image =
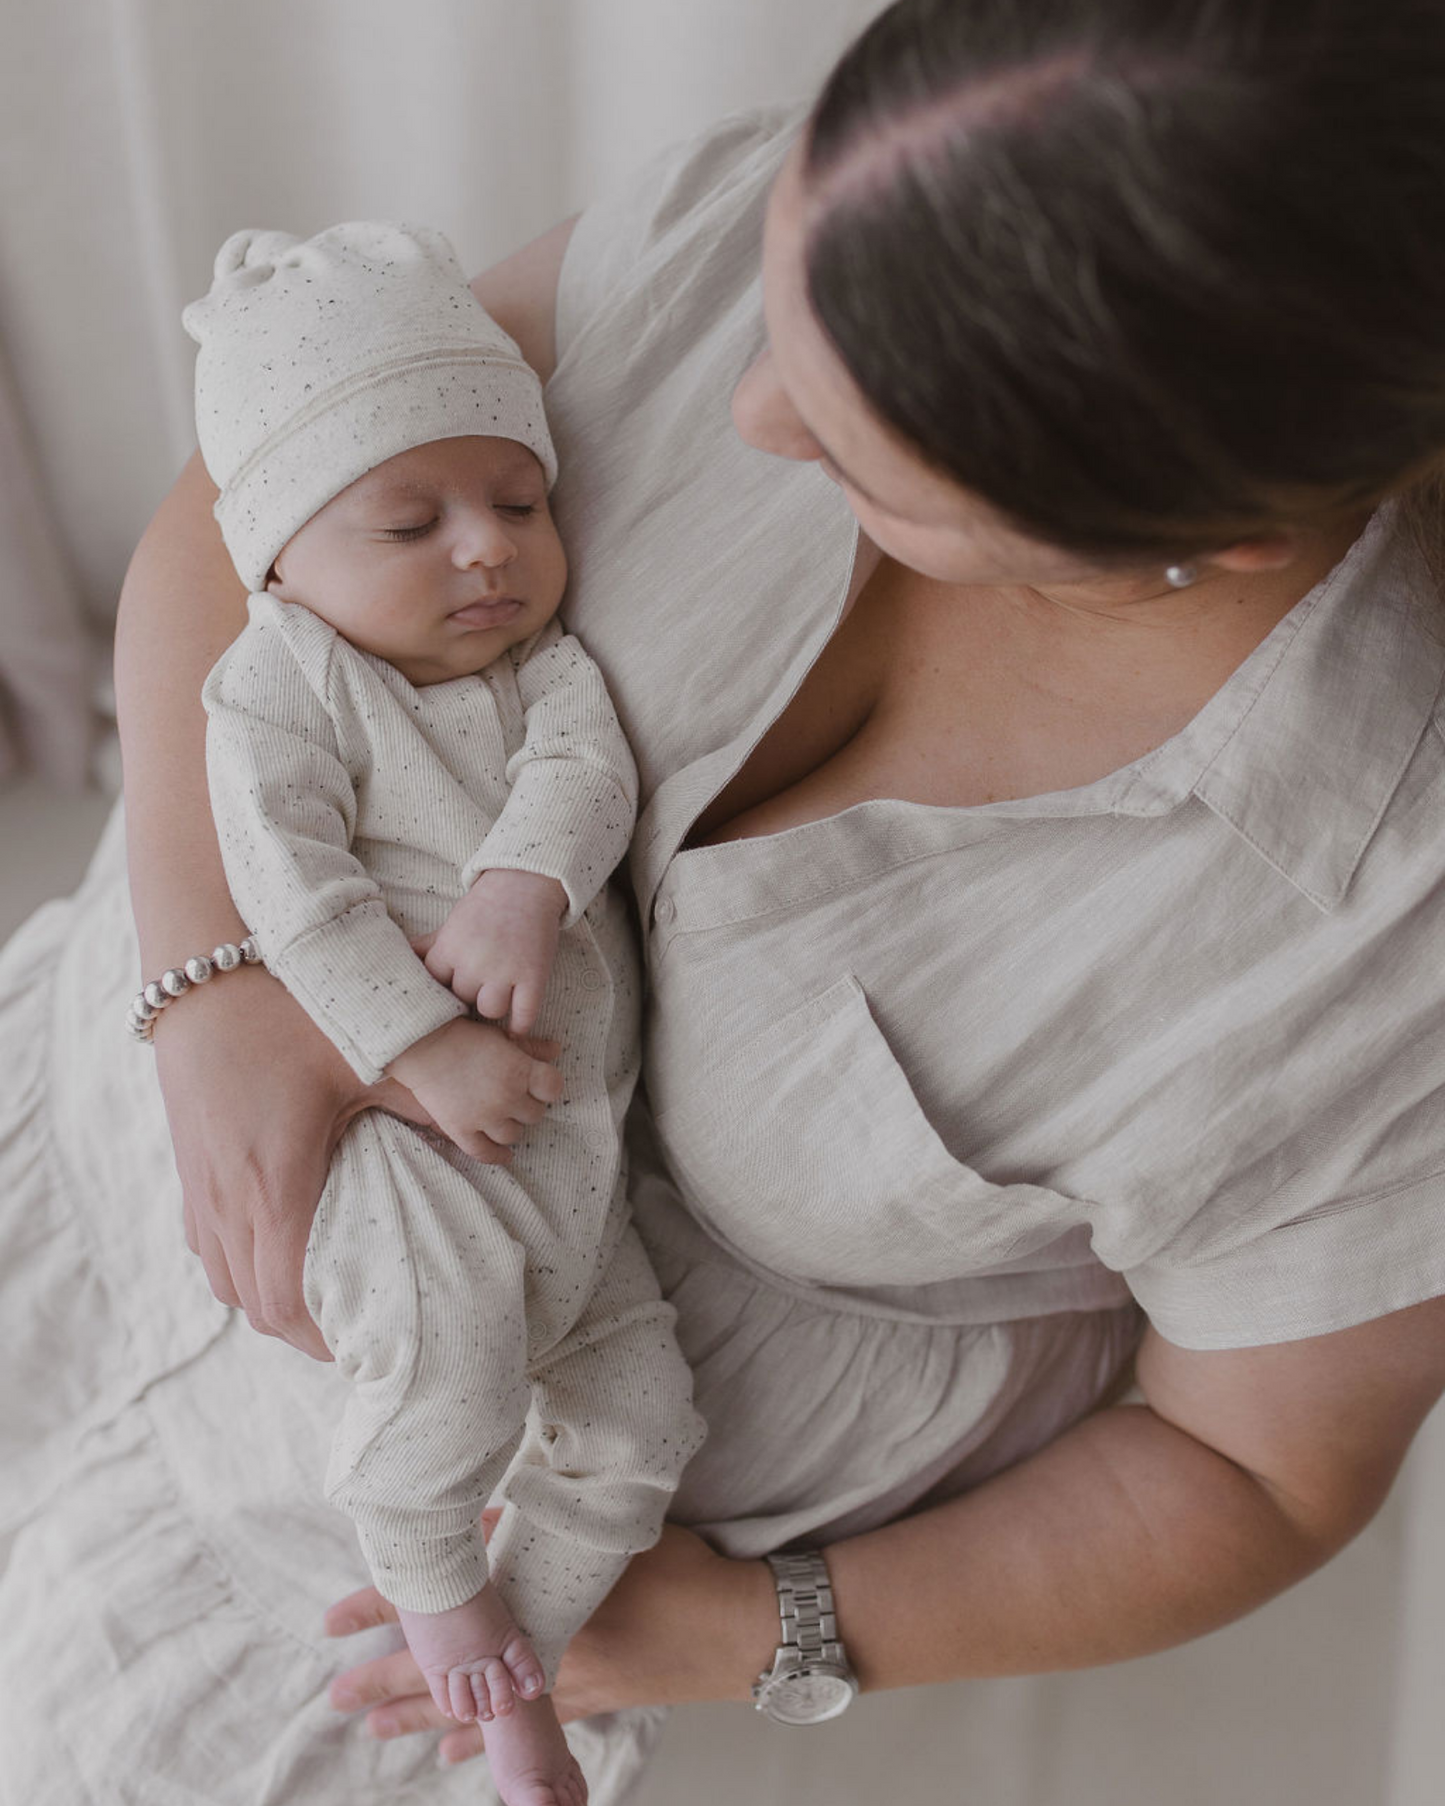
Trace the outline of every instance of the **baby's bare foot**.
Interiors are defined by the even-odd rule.
[[[516,1712],[486,1725],[483,1731],[485,1749],[496,1788],[505,1806],[586,1806],[587,1788],[581,1771],[567,1745],[549,1697],[518,1702]]]
[[[459,1721],[477,1719],[485,1723],[512,1713],[516,1704],[541,1697],[546,1680],[535,1651],[494,1588],[489,1585],[464,1604],[435,1614],[397,1610],[410,1650],[421,1669],[436,1707]]]

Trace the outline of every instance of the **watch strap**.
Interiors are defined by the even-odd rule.
[[[800,1666],[807,1668],[818,1662],[847,1667],[844,1651],[838,1638],[831,1586],[825,1560],[820,1550],[768,1555],[777,1585],[781,1635],[779,1652],[797,1650],[801,1658]]]

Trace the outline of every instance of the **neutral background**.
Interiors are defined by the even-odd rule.
[[[650,150],[736,108],[807,94],[853,29],[877,9],[872,0],[217,0],[58,0],[54,6],[9,6],[0,17],[0,891],[0,934],[76,875],[108,805],[86,773],[114,771],[103,728],[92,738],[116,594],[132,544],[191,447],[190,343],[177,323],[183,304],[206,289],[214,249],[238,225],[280,226],[306,235],[342,217],[389,216],[441,226],[470,269],[484,266],[618,180]],[[637,1806],[780,1802],[802,1806],[938,1796],[992,1806],[1437,1806],[1445,1776],[1445,1417],[1428,1428],[1390,1505],[1362,1539],[1324,1573],[1248,1621],[1185,1649],[1099,1673],[957,1685],[864,1700],[839,1724],[807,1732],[767,1726],[742,1706],[680,1710]]]

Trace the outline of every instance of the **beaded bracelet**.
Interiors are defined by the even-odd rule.
[[[152,1043],[155,1022],[161,1012],[193,986],[206,983],[217,973],[234,971],[243,965],[260,963],[261,955],[253,936],[247,936],[241,944],[226,943],[214,949],[210,956],[198,955],[187,958],[182,967],[166,970],[160,979],[147,983],[131,1002],[127,1016],[127,1028],[134,1041]]]

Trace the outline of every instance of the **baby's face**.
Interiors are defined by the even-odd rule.
[[[427,685],[479,671],[546,623],[560,604],[566,577],[565,555],[547,506],[545,473],[533,453],[514,439],[469,436],[436,441],[406,451],[377,466],[331,500],[297,532],[278,556],[269,589],[282,600],[305,605],[353,644],[392,663],[412,684]]]

